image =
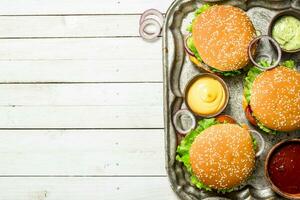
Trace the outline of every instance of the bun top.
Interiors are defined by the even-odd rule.
[[[198,16],[193,23],[192,34],[195,46],[204,62],[208,65],[222,71],[229,71],[241,69],[248,64],[249,60],[247,50],[250,43],[255,38],[255,30],[252,23],[244,11],[236,7],[225,5],[215,5],[210,8]]]
[[[248,131],[235,124],[218,124],[210,127],[205,130],[196,138],[191,147],[190,152],[190,160],[193,172],[202,183],[214,189],[229,189],[239,185],[247,179],[251,174],[255,165],[255,154],[251,137]]]
[[[286,68],[281,66],[265,72],[261,73],[254,81],[251,92],[250,105],[254,115],[257,119],[260,122],[267,127],[274,130],[283,131],[291,131],[300,129],[300,73],[294,70]]]

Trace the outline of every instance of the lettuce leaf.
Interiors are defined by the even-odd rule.
[[[259,68],[255,67],[251,67],[248,72],[246,78],[245,76],[244,85],[244,94],[246,99],[248,103],[249,104],[251,96],[251,91],[253,83],[257,76],[262,72]]]
[[[288,68],[292,69],[296,69],[296,62],[293,60],[287,60],[283,62],[280,64]]]
[[[211,7],[209,4],[204,4],[196,10],[194,14],[196,18],[198,16],[207,10]]]
[[[187,44],[188,48],[192,51],[197,59],[198,60],[201,62],[202,62],[202,59],[199,54],[194,44],[193,38],[191,37],[190,36],[187,40]]]
[[[253,147],[255,152],[257,151],[258,145],[257,147],[257,142],[256,137],[255,139],[252,135],[251,138],[252,136]]]
[[[244,82],[244,95],[248,104],[250,103],[252,86],[254,81],[259,74],[263,71],[258,68],[253,66],[254,67],[251,67],[246,76]],[[278,134],[279,132],[280,131],[273,130],[266,127],[254,117],[255,118],[259,128],[264,131],[271,134]],[[281,65],[291,69],[296,69],[296,64],[294,60],[287,60],[283,62],[282,61]],[[271,63],[265,60],[262,60],[258,63],[262,66],[266,67],[270,66]]]
[[[258,127],[265,132],[268,133],[275,135],[279,133],[279,131],[273,130],[269,128],[268,128],[265,126],[255,118],[257,123]]]
[[[224,76],[233,76],[240,75],[242,73],[241,70],[226,71],[221,71],[212,67],[210,67],[211,71],[218,73]]]

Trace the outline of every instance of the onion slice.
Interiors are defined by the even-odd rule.
[[[154,19],[147,19],[145,20],[144,20],[140,26],[139,31],[140,36],[146,40],[151,41],[155,39],[157,39],[161,32],[161,27],[158,21]],[[150,32],[145,31],[145,27],[152,25],[156,27],[155,28],[156,30],[152,33],[148,33]]]
[[[191,130],[195,128],[196,125],[196,121],[195,117],[189,110],[185,109],[180,109],[182,110],[178,110],[173,117],[173,122],[174,126],[178,133],[185,135],[191,131]],[[187,128],[183,129],[183,127],[179,124],[181,120],[181,117],[186,117],[190,119],[191,121],[190,126]]]
[[[282,52],[280,47],[278,43],[271,37],[266,35],[262,35],[253,39],[250,44],[248,48],[248,55],[251,61],[255,66],[264,71],[277,67],[280,61],[282,56]],[[272,43],[275,46],[277,53],[278,58],[277,59],[274,63],[274,64],[268,67],[264,67],[257,63],[253,57],[252,52],[253,54],[252,48],[262,39],[266,39]],[[269,60],[271,56],[263,54],[264,57],[268,57]]]
[[[195,58],[195,54],[189,49],[188,44],[188,39],[193,36],[190,34],[188,34],[184,39],[184,46],[185,50],[190,56],[194,56]]]
[[[159,22],[161,27],[163,26],[164,21],[164,17],[162,13],[155,9],[149,9],[145,11],[144,12],[141,16],[140,19],[140,25],[145,21],[147,17],[153,15],[157,17],[156,21],[158,21]]]

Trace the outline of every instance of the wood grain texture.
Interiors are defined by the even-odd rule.
[[[62,82],[76,83],[80,82],[84,83],[89,82],[162,82],[162,63],[160,59],[156,59],[154,60],[145,60],[147,61],[139,60],[26,60],[20,61],[16,60],[4,61],[0,61],[0,83],[30,83],[49,82],[53,83]],[[156,51],[161,51],[158,47]]]
[[[33,106],[35,107],[42,106],[87,106],[162,106],[163,99],[162,94],[163,87],[162,83],[91,83],[86,84],[0,84],[0,107],[13,106]]]
[[[0,128],[56,128],[60,129],[67,128],[163,128],[163,117],[162,112],[163,108],[162,97],[162,83],[138,83],[122,84],[116,83],[114,84],[18,84],[4,84],[0,85],[0,89],[4,97],[0,103],[0,112],[3,113],[0,117]]]
[[[132,200],[164,200],[177,199],[169,186],[164,167],[163,109],[162,104],[162,62],[161,39],[154,43],[148,43],[139,38],[138,25],[140,15],[145,9],[156,8],[164,13],[173,0],[160,1],[156,0],[117,0],[107,1],[91,0],[87,1],[79,0],[68,1],[56,0],[49,1],[41,0],[2,0],[0,10],[0,82],[0,146],[0,182],[1,188],[0,199],[9,200],[51,200],[68,199],[77,200],[81,199],[94,200],[98,199],[113,200],[117,199]]]
[[[163,128],[163,110],[162,106],[150,106],[148,105],[142,106],[70,106],[16,106],[12,105],[8,107],[0,107],[0,125],[0,129],[43,129],[49,128],[52,129],[101,129],[115,128],[123,129],[134,128]]]
[[[162,82],[162,64],[161,45],[159,41],[155,43],[147,43],[139,38],[105,38],[83,39],[2,39],[0,47],[0,83],[15,82]]]
[[[138,200],[177,200],[176,195],[172,192],[166,177],[153,177],[149,178],[141,177],[110,177],[104,178],[1,178],[0,183],[3,192],[0,193],[0,199],[9,200],[56,200],[60,199],[85,200],[115,200],[119,199]]]
[[[64,14],[120,14],[141,13],[145,10],[151,8],[155,8],[165,12],[172,2],[172,0],[142,0],[112,0],[108,1],[100,0],[89,0],[88,2],[84,0],[75,0],[69,1],[53,0],[49,1],[43,0],[13,0],[15,1],[7,0],[1,1],[0,15],[41,15]]]
[[[44,37],[48,38],[55,37],[122,37],[120,36],[129,37],[127,36],[135,37],[139,37],[139,23],[140,15],[70,15],[66,16],[0,16],[0,27],[6,27],[0,30],[0,38],[21,38]]]
[[[127,176],[131,175],[136,176],[165,176],[164,159],[164,148],[163,129],[158,130],[59,130],[0,130],[0,176],[89,176]]]
[[[121,60],[141,61],[140,66],[142,67],[144,62],[151,60],[162,60],[161,42],[148,43],[139,38],[67,38],[62,39],[2,39],[0,47],[0,60],[91,60],[112,61],[116,60],[123,61]]]

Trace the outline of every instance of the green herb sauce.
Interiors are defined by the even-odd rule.
[[[282,48],[289,51],[294,50],[296,50],[300,48],[300,21],[296,18],[292,16],[283,16],[276,21],[274,26],[272,30],[272,35],[275,40],[279,43]]]

